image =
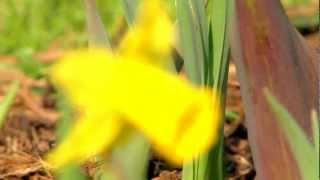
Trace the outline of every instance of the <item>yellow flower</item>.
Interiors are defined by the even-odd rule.
[[[52,153],[48,155],[49,164],[55,168],[59,168],[71,162],[76,162],[74,163],[82,162],[97,155],[102,153],[116,140],[122,129],[123,125],[121,121],[116,121],[116,119],[109,114],[104,114],[104,117],[97,113],[91,114],[89,113],[80,118],[70,134],[68,135],[67,139],[56,148]]]
[[[170,54],[171,49],[171,45],[173,45],[175,40],[175,32],[172,24],[168,15],[164,9],[162,4],[157,0],[145,0],[140,7],[140,11],[138,11],[137,18],[135,24],[128,33],[127,33],[119,47],[120,54],[123,56],[132,57],[132,56],[139,57],[139,62],[143,61],[160,66],[167,66],[167,61]]]
[[[81,161],[111,148],[112,143],[119,134],[123,123],[127,123],[137,129],[148,137],[158,152],[172,162],[178,164],[185,160],[189,160],[206,150],[215,141],[220,117],[217,101],[217,94],[212,94],[192,86],[187,81],[148,64],[120,59],[116,60],[112,55],[104,50],[90,50],[86,51],[77,51],[66,55],[64,59],[53,67],[51,75],[54,84],[62,89],[71,102],[80,114],[80,120],[66,140],[51,154],[49,161],[59,167],[69,161]]]
[[[50,75],[53,84],[62,90],[78,113],[78,120],[73,129],[63,142],[54,149],[48,156],[48,161],[53,167],[58,168],[72,162],[81,162],[95,155],[111,150],[114,142],[116,142],[129,125],[147,137],[157,152],[171,162],[177,164],[190,160],[207,150],[217,139],[220,120],[220,106],[218,100],[218,94],[193,86],[186,80],[165,71],[161,66],[161,61],[165,61],[169,55],[173,31],[172,25],[163,10],[152,2],[156,0],[144,1],[135,27],[124,39],[118,53],[115,55],[108,51],[95,49],[74,51],[66,54],[64,58],[52,67]],[[159,28],[164,27],[165,37],[162,42],[154,42],[154,40],[161,41]],[[154,22],[150,19],[154,16]]]

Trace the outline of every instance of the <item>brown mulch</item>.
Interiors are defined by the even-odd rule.
[[[55,106],[52,102],[50,95],[50,89],[48,83],[44,80],[35,80],[27,77],[18,71],[16,70],[0,70],[0,102],[6,92],[9,84],[14,80],[19,80],[21,84],[19,92],[4,124],[0,131],[0,179],[28,179],[32,180],[41,179],[52,179],[52,175],[44,167],[45,165],[42,160],[42,156],[52,148],[55,141],[55,133],[54,133],[56,121],[58,117],[58,113],[54,110]],[[35,88],[41,89],[45,92],[41,96],[32,92]]]

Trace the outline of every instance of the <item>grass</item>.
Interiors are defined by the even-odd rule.
[[[5,120],[10,108],[12,105],[18,92],[20,88],[20,83],[18,81],[14,81],[11,85],[6,95],[0,103],[0,128],[1,128]]]
[[[185,68],[187,76],[195,85],[206,86],[220,93],[221,97],[219,100],[222,110],[223,115],[225,105],[227,77],[229,64],[229,59],[228,30],[228,20],[231,10],[231,4],[226,1],[211,0],[206,7],[205,1],[199,1],[193,0],[189,1],[179,0],[177,3],[177,19],[179,24],[182,53],[185,63]],[[223,150],[223,136],[222,125],[220,128],[220,138],[218,143],[209,153],[199,157],[190,164],[185,164],[183,168],[183,180],[205,180],[214,177],[221,180],[224,179]],[[223,123],[225,115],[220,118]]]
[[[87,39],[85,21],[85,14],[83,1],[71,1],[59,0],[53,1],[31,0],[20,1],[18,0],[2,0],[0,3],[0,44],[3,44],[0,48],[0,54],[12,54],[21,50],[22,49],[31,49],[34,51],[44,50],[57,40],[63,47],[79,47],[87,45]],[[98,0],[98,6],[103,17],[103,21],[110,32],[114,32],[114,25],[121,12],[120,4],[118,1],[106,0]]]

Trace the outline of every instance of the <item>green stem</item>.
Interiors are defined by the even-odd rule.
[[[0,128],[1,128],[5,120],[11,106],[12,105],[17,94],[20,86],[20,83],[18,81],[14,81],[10,87],[8,92],[0,104]]]

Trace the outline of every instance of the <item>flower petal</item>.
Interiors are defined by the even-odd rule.
[[[154,145],[156,150],[170,161],[174,163],[181,163],[183,159],[188,160],[201,153],[207,150],[217,138],[218,130],[218,126],[220,122],[220,113],[219,106],[217,102],[217,94],[209,94],[205,91],[194,87],[185,80],[166,72],[151,65],[142,63],[137,60],[125,60],[114,61],[106,51],[98,51],[90,50],[75,53],[68,56],[55,67],[52,72],[53,81],[69,95],[71,100],[79,109],[93,114],[92,119],[99,126],[104,119],[100,115],[107,115],[112,112],[124,118],[124,122],[133,126],[147,136]],[[87,132],[86,136],[93,138],[93,141],[97,141]],[[95,118],[96,113],[99,118]]]
[[[126,35],[120,46],[120,54],[123,56],[131,57],[133,56],[143,57],[145,58],[133,59],[136,60],[143,61],[163,67],[168,60],[170,55],[171,47],[174,43],[175,37],[174,27],[163,5],[157,0],[149,0],[141,2],[140,10],[137,16],[135,24]],[[127,60],[131,60],[130,58]]]
[[[53,151],[48,155],[47,159],[49,164],[55,169],[60,168],[72,162],[80,163],[96,155],[109,150],[111,146],[120,134],[122,126],[123,125],[121,121],[117,121],[115,117],[111,116],[111,114],[92,114],[88,115],[83,115],[77,122],[75,126],[68,136]]]

